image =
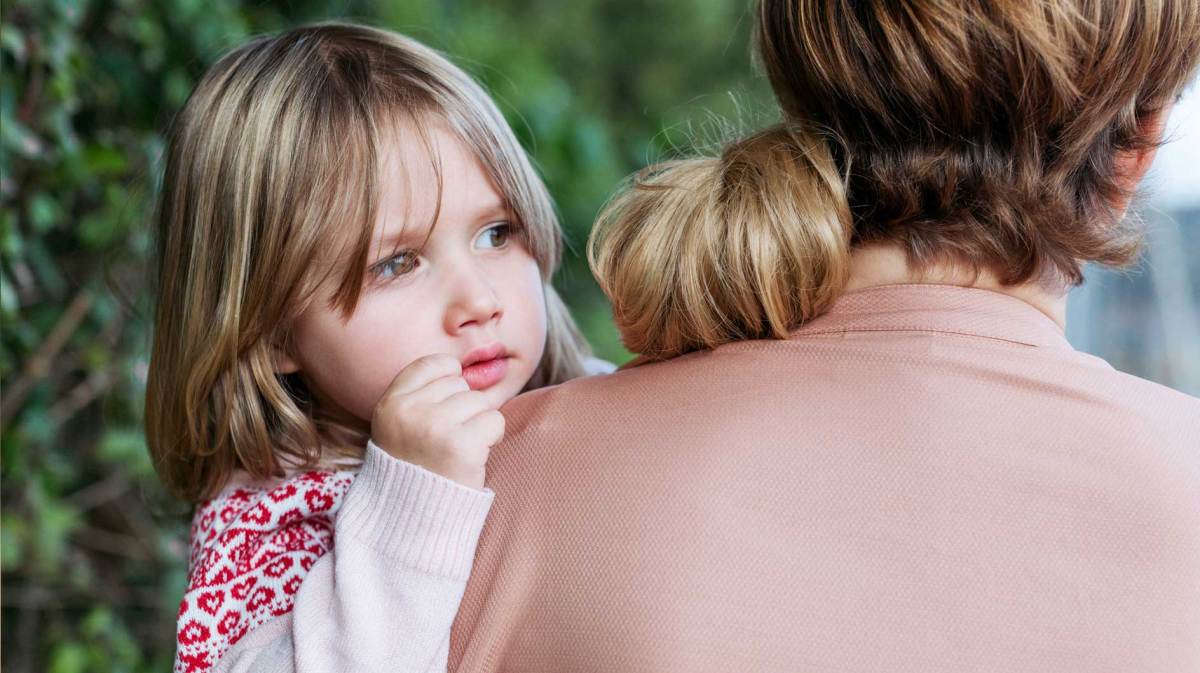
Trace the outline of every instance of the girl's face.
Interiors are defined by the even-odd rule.
[[[334,282],[318,290],[318,297],[294,324],[293,354],[276,354],[279,373],[300,371],[323,404],[333,404],[364,421],[370,421],[374,406],[399,372],[417,358],[436,353],[450,353],[462,363],[465,377],[472,388],[483,391],[496,409],[524,388],[542,357],[546,339],[546,310],[540,270],[481,164],[455,135],[440,126],[428,135],[441,167],[443,190],[439,212],[436,174],[424,145],[414,138],[390,141],[385,148],[381,201],[363,291],[353,315],[344,322],[338,308],[328,306]]]

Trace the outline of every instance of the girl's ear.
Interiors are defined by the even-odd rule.
[[[292,374],[297,372],[301,369],[299,361],[289,353],[285,347],[278,345],[271,346],[272,353],[273,369],[276,374]]]

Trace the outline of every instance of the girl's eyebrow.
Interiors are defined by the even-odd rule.
[[[408,248],[419,248],[424,244],[426,239],[425,232],[418,232],[416,227],[405,226],[380,240],[378,249],[373,253],[375,257]],[[476,221],[490,220],[496,218],[507,218],[512,216],[511,210],[502,199],[491,199],[484,205],[476,210],[474,217]]]
[[[490,201],[476,211],[476,220],[488,219],[496,217],[507,217],[511,216],[511,209],[500,199],[488,200]]]
[[[415,250],[421,247],[425,242],[425,237],[417,234],[412,227],[404,227],[379,241],[378,247],[371,250],[368,257],[368,266],[371,267],[384,262],[404,250]]]
[[[426,237],[424,233],[416,231],[417,227],[405,226],[400,229],[386,236],[379,242],[378,254],[385,252],[391,253],[393,251],[408,248],[413,248],[420,247],[425,241]]]

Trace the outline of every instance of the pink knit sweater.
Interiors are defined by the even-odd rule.
[[[445,670],[449,631],[471,567],[475,545],[493,498],[493,492],[472,490],[411,464],[392,458],[370,442],[359,476],[349,472],[307,472],[274,482],[236,483],[197,509],[193,517],[188,588],[179,608],[175,673],[240,670],[253,671],[304,671]]]

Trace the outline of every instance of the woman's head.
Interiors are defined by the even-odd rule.
[[[1121,265],[1134,260],[1139,248],[1140,230],[1120,218],[1135,182],[1120,157],[1146,151],[1157,142],[1158,121],[1192,74],[1200,55],[1200,3],[1195,0],[957,0],[950,2],[878,0],[761,0],[758,15],[758,50],[784,114],[793,122],[821,127],[837,135],[846,149],[836,157],[848,176],[847,194],[854,217],[856,243],[900,244],[917,267],[945,261],[990,272],[1007,285],[1039,280],[1059,288],[1082,281],[1082,261]]]
[[[582,373],[581,340],[548,282],[557,265],[562,243],[552,203],[519,144],[490,99],[472,79],[428,47],[387,31],[347,24],[320,24],[254,40],[226,55],[209,70],[179,115],[172,131],[158,217],[158,308],[147,401],[147,435],[159,472],[173,490],[192,500],[212,494],[238,466],[259,477],[277,472],[283,463],[311,464],[361,452],[375,398],[407,362],[435,351],[465,358],[481,348],[500,346],[513,356],[504,379],[488,387],[497,405],[524,387],[557,382]]]

